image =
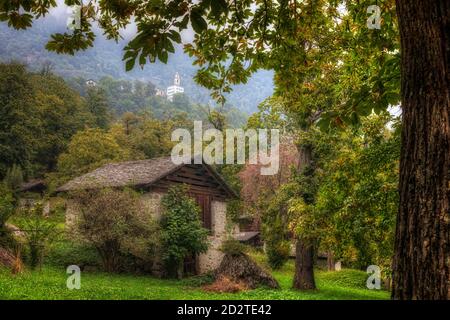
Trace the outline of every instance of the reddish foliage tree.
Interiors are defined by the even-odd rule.
[[[293,168],[298,168],[299,164],[299,153],[292,137],[284,137],[280,143],[279,150],[279,169],[276,175],[261,175],[261,170],[262,164],[246,164],[243,170],[238,174],[242,185],[241,194],[244,210],[253,214],[253,229],[258,229],[260,221],[260,210],[269,199],[274,195],[274,191],[278,189],[281,185],[288,182]]]

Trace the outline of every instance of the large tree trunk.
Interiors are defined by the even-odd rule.
[[[314,261],[314,246],[312,245],[312,241],[302,238],[301,235],[297,238],[296,245],[295,274],[294,276],[293,287],[296,289],[304,290],[315,289],[316,287],[314,279],[314,271],[313,267]],[[300,159],[299,168],[302,172],[302,174],[309,175],[314,175],[313,171],[308,169],[312,164],[312,149],[310,145],[304,145],[300,151]],[[310,196],[306,198],[305,203],[311,202]]]
[[[294,282],[293,286],[295,289],[306,290],[316,289],[313,269],[314,253],[313,246],[304,242],[300,240],[297,240],[296,247],[296,256],[295,271]]]
[[[399,187],[400,191],[400,204],[398,213],[393,270],[393,281],[392,298],[397,299],[445,299],[449,297],[450,264],[449,245],[450,133],[449,124],[450,102],[449,58],[450,34],[450,4],[448,0],[435,1],[413,0],[396,0],[401,39],[402,71],[402,107],[403,111],[402,144]]]

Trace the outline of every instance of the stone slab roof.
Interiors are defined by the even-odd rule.
[[[151,184],[166,175],[181,167],[172,162],[170,157],[160,157],[151,159],[136,161],[130,161],[118,163],[113,163],[105,165],[93,171],[72,180],[57,189],[58,192],[74,190],[89,189],[101,187],[116,187],[137,186]]]
[[[93,171],[72,180],[57,189],[57,192],[65,192],[75,190],[82,190],[99,188],[130,187],[140,187],[149,186],[179,169],[186,164],[174,164],[170,156],[150,159],[107,164]],[[229,195],[233,197],[237,197],[236,193],[230,188],[219,174],[209,165],[203,164]]]

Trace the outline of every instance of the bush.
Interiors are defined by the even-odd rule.
[[[37,203],[34,207],[27,209],[25,218],[23,222],[23,228],[25,240],[29,256],[29,263],[32,269],[42,265],[44,255],[51,242],[56,239],[57,234],[56,231],[56,224],[49,221],[43,215],[43,208],[42,203]]]
[[[283,188],[281,188],[268,204],[267,210],[262,214],[262,235],[265,245],[265,249],[270,267],[273,269],[279,269],[287,262],[290,252],[290,244],[291,235],[288,226],[289,216],[286,205],[291,197],[291,194],[285,193]]]
[[[98,254],[95,248],[89,245],[76,243],[66,240],[62,240],[54,244],[51,249],[51,253],[46,259],[46,265],[56,266],[65,268],[70,265],[75,265],[79,266],[83,270],[86,266],[93,267],[101,267],[101,262],[99,259]]]
[[[11,191],[4,183],[0,183],[0,229],[3,228],[6,223],[6,222],[10,216],[14,213],[15,207],[15,203],[13,195]]]
[[[289,241],[281,241],[279,242],[266,242],[266,252],[268,260],[268,263],[272,269],[280,269],[286,262],[289,259],[291,244]]]
[[[240,216],[243,209],[243,205],[242,201],[238,199],[233,199],[235,200],[231,200],[227,201],[227,210],[226,215],[229,220],[234,223],[238,223],[239,221]]]
[[[221,247],[220,250],[226,254],[228,254],[234,256],[239,255],[245,252],[246,250],[246,246],[238,241],[234,239],[230,239],[223,242]]]
[[[122,191],[109,189],[100,189],[78,192],[73,194],[74,200],[78,204],[80,213],[75,223],[74,234],[75,238],[86,242],[96,248],[101,260],[104,270],[110,272],[127,271],[127,264],[122,261],[132,258],[135,263],[141,263],[148,266],[153,266],[155,253],[159,244],[158,228],[150,213],[145,211],[140,202],[137,194],[129,190]]]
[[[6,223],[7,221],[15,211],[15,201],[12,193],[8,187],[4,183],[0,183],[0,246],[10,247],[14,241],[10,232],[6,227]]]
[[[161,234],[163,254],[162,256],[168,276],[182,277],[182,270],[184,259],[190,256],[194,256],[207,251],[207,239],[208,231],[202,227],[202,223],[200,217],[199,208],[193,199],[187,196],[187,186],[174,186],[169,189],[167,194],[163,197],[162,202],[164,209],[161,221],[162,234]]]
[[[21,167],[15,164],[12,167],[7,170],[4,180],[4,182],[8,188],[9,188],[15,192],[17,192],[23,182],[23,175]]]

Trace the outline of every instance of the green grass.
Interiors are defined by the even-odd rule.
[[[368,290],[365,285],[367,275],[363,272],[349,269],[337,272],[316,271],[316,279],[318,290],[302,292],[291,289],[293,273],[293,264],[291,260],[282,270],[272,272],[281,285],[281,289],[275,290],[261,288],[254,290],[232,294],[222,294],[206,292],[200,287],[203,278],[196,277],[184,279],[180,281],[154,278],[149,276],[120,275],[101,273],[82,273],[81,290],[68,290],[66,286],[67,276],[63,268],[46,266],[40,271],[27,272],[13,277],[8,270],[0,270],[0,299],[295,299],[299,300],[314,299],[389,299],[389,292],[381,290]]]

